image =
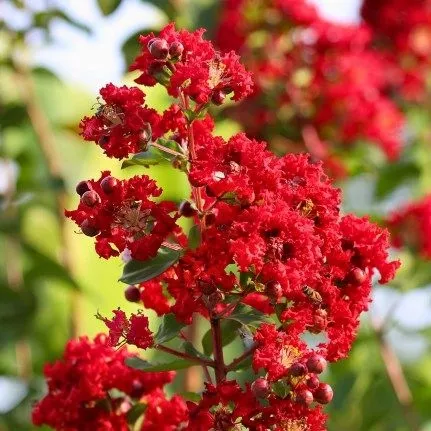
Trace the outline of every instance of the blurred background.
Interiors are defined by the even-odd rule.
[[[32,403],[44,393],[43,364],[59,357],[68,338],[83,334],[93,335],[104,330],[103,323],[94,318],[97,311],[106,316],[120,304],[128,311],[137,307],[124,302],[124,285],[116,281],[122,269],[119,260],[101,261],[93,250],[92,240],[74,232],[74,225],[63,220],[63,209],[76,206],[75,186],[81,179],[95,177],[100,170],[110,170],[118,177],[124,176],[117,163],[104,157],[96,146],[83,141],[79,135],[79,120],[90,113],[99,89],[108,82],[132,84],[135,76],[126,70],[138,51],[137,35],[159,28],[171,19],[189,29],[204,27],[222,48],[237,48],[246,63],[259,72],[258,61],[274,61],[263,48],[262,34],[275,35],[289,53],[300,51],[301,64],[269,76],[255,72],[262,93],[268,94],[278,85],[299,90],[282,101],[271,100],[272,105],[257,96],[247,110],[263,116],[264,108],[278,113],[276,121],[262,121],[260,132],[249,132],[270,142],[276,152],[307,150],[324,162],[344,193],[343,211],[369,215],[383,225],[389,214],[411,201],[421,202],[431,190],[431,100],[429,91],[431,47],[431,32],[416,32],[426,21],[431,29],[430,1],[413,2],[423,19],[409,19],[408,1],[375,1],[376,8],[384,11],[381,16],[400,24],[405,34],[414,35],[414,47],[391,46],[388,35],[366,42],[367,49],[385,59],[392,67],[379,65],[380,78],[376,87],[380,97],[377,111],[367,110],[365,122],[356,126],[361,132],[336,134],[351,119],[333,115],[328,123],[317,115],[327,101],[335,101],[357,120],[361,101],[345,90],[327,92],[317,98],[303,98],[314,91],[309,76],[318,76],[318,63],[307,60],[311,48],[313,59],[322,56],[329,62],[356,55],[342,71],[346,77],[354,74],[359,91],[366,87],[371,95],[369,71],[375,67],[360,43],[351,41],[361,37],[366,18],[375,35],[397,30],[378,27],[361,9],[361,0],[312,0],[325,29],[323,36],[336,35],[320,45],[298,43],[298,31],[310,30],[304,21],[276,16],[271,0],[241,0],[237,2],[214,0],[83,0],[77,3],[65,0],[0,0],[0,431],[33,430],[29,417]],[[422,236],[431,235],[431,208],[409,231],[403,247],[392,252],[403,260],[403,266],[393,284],[374,289],[374,301],[363,321],[359,337],[349,359],[331,366],[328,377],[337,395],[329,408],[329,430],[388,431],[431,430],[431,262],[418,245]],[[189,195],[183,176],[174,177],[167,166],[157,165],[149,170],[164,189],[164,196],[176,202]],[[242,129],[249,131],[248,121],[229,109],[215,113],[218,117],[217,133],[227,137]],[[240,3],[248,20],[239,43],[228,41],[221,25],[230,22],[228,4],[234,12]],[[409,74],[420,70],[421,88],[412,95],[411,87],[392,78],[406,66]],[[166,104],[166,97],[160,89],[148,89],[148,104],[161,110]],[[388,140],[385,127],[395,117],[396,127],[387,131],[392,145],[400,145],[395,154],[387,156]],[[381,112],[383,118],[377,131],[362,132]],[[327,82],[338,82],[336,77],[325,75]],[[366,60],[355,62],[360,53]],[[336,62],[327,67],[334,71]]]

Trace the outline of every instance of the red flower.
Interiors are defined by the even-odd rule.
[[[133,356],[124,349],[117,350],[112,348],[104,335],[99,335],[92,342],[86,337],[71,341],[67,344],[63,359],[51,364],[46,365],[44,372],[48,386],[48,394],[34,407],[32,417],[33,423],[39,426],[45,424],[58,430],[111,431],[125,431],[129,430],[126,415],[132,405],[123,397],[113,399],[109,393],[113,388],[131,397],[141,397],[170,382],[174,376],[174,372],[142,372],[127,367],[124,363],[125,358]]]
[[[118,256],[125,248],[129,249],[133,258],[140,260],[144,260],[155,255],[163,242],[169,235],[180,230],[175,224],[176,218],[169,215],[176,210],[176,206],[170,202],[156,203],[149,199],[161,195],[161,189],[157,188],[155,182],[146,176],[136,176],[128,180],[118,180],[114,189],[107,194],[101,186],[103,179],[109,176],[109,172],[104,171],[99,180],[92,180],[86,181],[98,197],[98,201],[92,206],[87,205],[83,196],[76,210],[65,212],[66,216],[74,220],[84,233],[88,235],[86,226],[90,225],[95,231],[90,232],[90,236],[96,236],[96,250],[99,255],[106,259],[112,256]]]
[[[148,108],[145,104],[145,94],[137,87],[129,88],[125,86],[117,87],[112,84],[109,84],[100,90],[104,103],[100,103],[97,113],[91,117],[86,117],[81,121],[82,135],[86,141],[95,141],[104,151],[107,156],[121,159],[131,154],[143,151],[150,140],[161,136],[160,115],[153,109]]]

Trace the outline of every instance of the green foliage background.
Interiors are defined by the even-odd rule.
[[[74,207],[78,200],[73,187],[83,178],[91,178],[101,170],[110,170],[118,177],[124,176],[117,163],[105,158],[96,146],[84,143],[78,135],[77,126],[81,118],[90,112],[94,97],[81,89],[61,81],[50,71],[40,68],[27,69],[27,60],[15,59],[32,53],[26,41],[26,31],[15,31],[6,23],[0,31],[0,169],[6,172],[6,163],[19,168],[16,181],[9,175],[11,187],[0,198],[0,382],[13,382],[11,389],[5,390],[0,384],[0,399],[9,399],[12,408],[0,412],[0,431],[21,431],[34,429],[29,421],[31,405],[45,390],[41,375],[43,364],[59,357],[74,325],[78,334],[92,335],[104,329],[103,324],[93,317],[97,311],[106,315],[120,304],[127,312],[137,308],[123,300],[123,284],[116,281],[121,273],[121,265],[117,260],[101,261],[94,251],[91,239],[76,234],[72,223],[62,224],[58,211],[58,196],[64,197],[66,207]],[[388,431],[431,430],[431,357],[430,352],[431,328],[425,327],[414,331],[399,326],[397,321],[389,319],[389,324],[407,337],[419,337],[425,347],[423,355],[401,363],[413,398],[407,412],[400,406],[381,359],[379,339],[371,327],[369,318],[365,317],[360,336],[349,359],[331,366],[327,376],[335,390],[335,399],[328,409],[331,416],[329,430]],[[378,169],[358,169],[359,174],[341,186],[345,189],[345,209],[370,214],[377,220],[381,219],[386,207],[401,193],[419,197],[431,189],[430,111],[428,106],[408,107],[411,142],[400,163],[382,166],[377,155],[372,158]],[[192,28],[203,26],[211,29],[217,16],[218,2],[212,0],[150,1],[180,25]],[[404,265],[394,283],[385,290],[387,294],[396,294],[400,297],[415,289],[424,290],[431,280],[430,264],[419,260],[413,252],[405,251],[402,257]],[[28,114],[28,105],[21,83],[24,75],[34,83],[34,97],[39,110],[46,118],[56,146],[49,150],[58,156],[59,173],[50,172],[46,156],[41,149],[40,138]],[[182,174],[161,165],[150,168],[150,174],[158,180],[167,198],[178,201],[188,195],[187,184]],[[52,20],[60,19],[84,31],[92,31],[55,8],[33,14],[32,28],[40,28],[48,38]],[[135,33],[123,44],[123,54],[128,64],[138,50]],[[148,95],[148,103],[161,109],[168,103],[163,93],[155,88]],[[221,116],[218,128],[220,134],[228,136],[239,130],[239,126]],[[116,10],[122,0],[97,0],[102,14],[108,16]],[[237,340],[230,344],[227,353],[228,360],[236,356],[242,345]],[[349,155],[352,165],[363,166],[363,153],[359,150]],[[65,268],[62,256],[65,247],[70,257],[70,266]],[[20,0],[6,0],[19,9],[27,6]],[[419,425],[415,429],[407,419],[410,414]],[[132,77],[125,76],[125,83],[132,83]],[[203,335],[207,328],[203,323],[200,331]],[[133,173],[133,167],[126,175]]]

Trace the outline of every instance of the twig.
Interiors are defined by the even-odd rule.
[[[228,365],[226,367],[226,371],[228,372],[234,370],[237,365],[238,365],[254,353],[254,352],[257,348],[259,344],[255,343],[247,350],[241,355],[235,359]]]
[[[226,370],[223,355],[223,349],[221,332],[220,319],[214,317],[211,321],[211,325],[213,344],[214,353],[215,371],[215,375],[217,384],[219,384],[225,380],[226,374]]]
[[[192,361],[199,365],[210,367],[214,367],[215,366],[214,361],[196,357],[180,351],[171,348],[163,345],[156,345],[155,348],[156,349],[184,359]]]
[[[376,334],[379,345],[381,356],[388,376],[398,401],[402,408],[404,416],[412,431],[419,431],[420,428],[417,414],[414,408],[412,394],[405,376],[400,362],[398,358],[388,342],[386,341],[383,330],[383,326],[374,320],[372,320],[372,326]]]

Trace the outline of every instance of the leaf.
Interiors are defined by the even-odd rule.
[[[166,14],[169,20],[173,20],[175,19],[177,15],[177,11],[172,0],[142,0],[146,2],[144,3],[149,3],[156,7],[162,11]]]
[[[163,316],[162,322],[154,338],[155,344],[161,344],[171,340],[178,335],[179,331],[187,325],[177,321],[174,314],[170,313]]]
[[[242,324],[247,326],[258,327],[260,323],[268,322],[270,319],[265,315],[256,309],[244,304],[239,304],[234,311],[230,315],[225,318],[227,319],[234,320]]]
[[[200,227],[197,225],[193,225],[195,226],[192,226],[189,232],[188,239],[188,245],[190,249],[194,250],[200,246],[201,242],[201,234]]]
[[[282,398],[285,398],[289,392],[289,389],[286,382],[283,380],[279,380],[272,385],[272,389],[276,395]]]
[[[10,289],[6,282],[0,284],[0,325],[1,329],[0,334],[0,342],[2,343],[14,341],[20,338],[24,335],[31,329],[33,320],[36,312],[36,299],[33,292],[29,289],[17,291]]]
[[[7,104],[3,106],[2,113],[0,117],[0,126],[2,129],[13,126],[19,126],[25,122],[28,118],[26,109],[24,105],[16,103]]]
[[[88,33],[92,33],[89,27],[79,22],[74,20],[62,11],[58,9],[52,9],[50,10],[44,11],[33,14],[33,22],[34,26],[40,28],[47,29],[53,19],[60,19],[77,28]]]
[[[127,358],[125,362],[129,367],[143,371],[149,372],[168,371],[184,369],[197,364],[196,362],[189,360],[181,359],[177,359],[172,361],[161,363],[152,364],[148,362],[137,357],[130,357],[132,358]]]
[[[97,0],[98,6],[101,11],[105,16],[109,15],[115,11],[119,6],[121,4],[121,0]]]
[[[208,356],[202,353],[195,348],[191,342],[187,341],[185,341],[182,345],[182,350],[183,348],[184,352],[191,356],[198,358],[199,359],[210,360],[212,359]]]
[[[140,403],[136,403],[127,413],[127,422],[130,424],[134,424],[144,413],[147,408],[147,404]]]
[[[390,194],[397,188],[407,182],[416,179],[420,174],[419,166],[412,161],[403,160],[397,163],[393,163],[387,164],[379,170],[375,190],[375,195],[378,199],[382,199],[386,197]]]
[[[132,260],[124,266],[123,273],[119,281],[129,284],[138,284],[142,282],[147,281],[161,274],[178,261],[181,256],[181,252],[165,247],[160,248],[156,257],[145,261]]]
[[[178,394],[183,398],[183,399],[197,403],[201,401],[201,397],[198,393],[192,392],[182,392]]]
[[[221,320],[222,345],[223,347],[233,342],[238,335],[238,329],[242,326],[239,322],[232,320]],[[202,340],[202,343],[204,354],[210,356],[213,352],[213,347],[212,332],[210,328],[205,334]]]
[[[155,154],[151,154],[148,150],[147,152],[143,152],[135,154],[132,158],[124,161],[121,166],[121,169],[125,169],[132,166],[142,166],[147,168],[150,166],[159,164],[162,159]]]
[[[65,268],[55,260],[39,251],[31,245],[25,242],[20,242],[21,245],[25,254],[30,257],[30,259],[32,266],[25,274],[26,280],[30,280],[43,279],[51,277],[64,281],[71,287],[77,290],[81,289],[79,285]]]

